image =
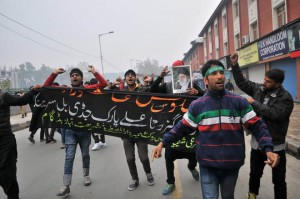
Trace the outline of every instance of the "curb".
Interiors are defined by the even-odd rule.
[[[17,124],[13,124],[11,125],[12,129],[12,133],[13,132],[17,131],[22,130],[29,127],[30,125],[30,121],[26,121],[26,122],[19,123]]]
[[[298,157],[300,157],[300,140],[296,139],[298,138],[294,138],[291,136],[287,136],[286,139],[286,150],[294,155]]]

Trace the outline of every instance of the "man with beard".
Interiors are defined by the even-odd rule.
[[[267,163],[274,167],[278,164],[279,158],[277,154],[272,152],[273,146],[271,137],[266,125],[260,118],[256,116],[251,106],[246,99],[235,94],[225,90],[224,86],[225,78],[223,64],[217,60],[209,60],[202,68],[202,73],[204,82],[208,89],[204,95],[191,103],[182,120],[175,125],[170,132],[165,133],[162,140],[153,150],[152,155],[152,159],[161,157],[162,148],[169,146],[173,143],[175,143],[184,137],[195,132],[196,154],[197,159],[200,165],[200,175],[201,179],[202,195],[204,199],[215,199],[219,198],[219,191],[223,199],[233,199],[235,187],[240,167],[244,164],[245,154],[245,143],[244,138],[243,125],[251,131],[259,142],[259,146],[266,154],[268,158]]]
[[[188,69],[183,67],[179,67],[181,68],[178,68],[177,72],[178,76],[178,80],[175,83],[174,88],[177,89],[181,90],[182,92],[186,92],[188,88],[190,88],[191,87],[190,74]]]
[[[288,129],[290,116],[294,106],[293,99],[289,92],[284,89],[282,85],[285,77],[284,71],[277,69],[268,70],[265,74],[263,85],[252,82],[253,81],[246,80],[242,73],[238,64],[238,55],[236,53],[230,57],[232,64],[232,72],[236,83],[239,88],[248,95],[252,97],[247,100],[249,102],[258,116],[262,118],[267,125],[272,137],[274,148],[274,152],[278,154],[280,158],[280,162],[278,166],[272,169],[272,181],[274,185],[274,199],[287,199],[287,188],[285,179],[286,171],[286,163],[285,140]],[[260,179],[262,177],[265,164],[266,156],[258,145],[257,140],[252,135],[251,140],[251,147],[250,170],[249,188],[248,199],[255,199],[259,193]]]
[[[65,154],[65,162],[64,167],[63,186],[57,194],[57,196],[63,196],[70,193],[70,187],[72,179],[73,163],[74,162],[77,145],[79,145],[81,149],[83,169],[83,184],[88,187],[91,183],[91,180],[89,176],[90,162],[89,148],[91,141],[91,132],[87,131],[78,130],[70,129],[65,129],[65,143],[66,147]],[[104,88],[107,84],[106,80],[97,72],[93,66],[89,66],[89,70],[88,71],[92,73],[98,81],[98,83],[93,85],[83,85],[83,75],[82,71],[78,68],[73,68],[70,73],[70,80],[72,88]],[[43,86],[51,86],[58,75],[63,73],[66,71],[62,68],[58,68],[53,72],[45,82]]]
[[[146,176],[148,185],[151,186],[154,184],[154,179],[151,170],[150,163],[148,155],[148,144],[128,138],[123,138],[123,144],[128,165],[130,173],[132,177],[132,181],[129,185],[127,190],[131,191],[135,190],[138,187],[139,183],[139,179],[137,171],[137,169],[135,161],[135,143],[137,146],[138,152],[140,160],[143,166]],[[123,88],[123,91],[138,92],[146,92],[148,89],[140,85],[136,84],[136,74],[133,70],[129,69],[125,74],[125,81],[127,85]]]
[[[17,180],[16,172],[17,168],[16,164],[17,162],[17,146],[15,137],[12,131],[10,120],[10,106],[22,106],[27,104],[33,100],[34,90],[41,87],[40,85],[35,85],[31,90],[20,97],[11,95],[8,93],[0,90],[0,184],[8,198],[9,199],[19,199],[19,188]]]

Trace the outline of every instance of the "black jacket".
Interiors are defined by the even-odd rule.
[[[21,97],[17,96],[9,95],[11,94],[7,93],[0,91],[0,176],[3,174],[10,174],[15,175],[15,173],[16,167],[15,169],[17,154],[16,142],[15,137],[12,131],[10,120],[10,106],[18,106],[27,104],[32,98],[33,94],[33,91],[27,93]]]
[[[238,87],[244,92],[248,95],[252,97],[255,101],[251,104],[254,110],[257,114],[259,116],[264,120],[267,125],[271,135],[274,144],[281,144],[285,143],[285,140],[288,129],[289,123],[289,118],[292,112],[294,105],[293,99],[289,92],[282,87],[278,88],[275,93],[270,95],[270,99],[267,104],[263,104],[263,101],[267,93],[263,89],[262,85],[245,79],[242,73],[238,64],[234,66],[233,65],[232,70],[233,76]]]
[[[32,99],[33,94],[34,96],[34,91],[31,91],[22,96],[22,97],[10,95],[9,93],[4,92],[0,91],[0,137],[4,136],[12,132],[10,120],[10,106],[19,106],[28,104]]]

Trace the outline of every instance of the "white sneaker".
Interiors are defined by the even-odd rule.
[[[105,143],[100,142],[102,143],[101,147],[104,148],[108,147],[107,146],[107,144]]]
[[[103,142],[98,142],[100,143],[95,143],[91,150],[94,151],[101,149],[102,143]]]

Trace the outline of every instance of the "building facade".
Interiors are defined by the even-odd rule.
[[[201,70],[201,66],[209,59],[217,59],[223,62],[230,72],[230,67],[229,56],[237,51],[239,54],[239,62],[245,76],[250,80],[255,82],[262,83],[266,71],[273,68],[279,68],[285,71],[286,77],[283,86],[290,92],[294,99],[300,99],[300,71],[300,0],[222,0],[197,37],[201,38],[202,43],[191,42],[192,46],[190,50],[184,54],[183,61],[191,64],[194,71]],[[232,78],[228,72],[226,78]]]

